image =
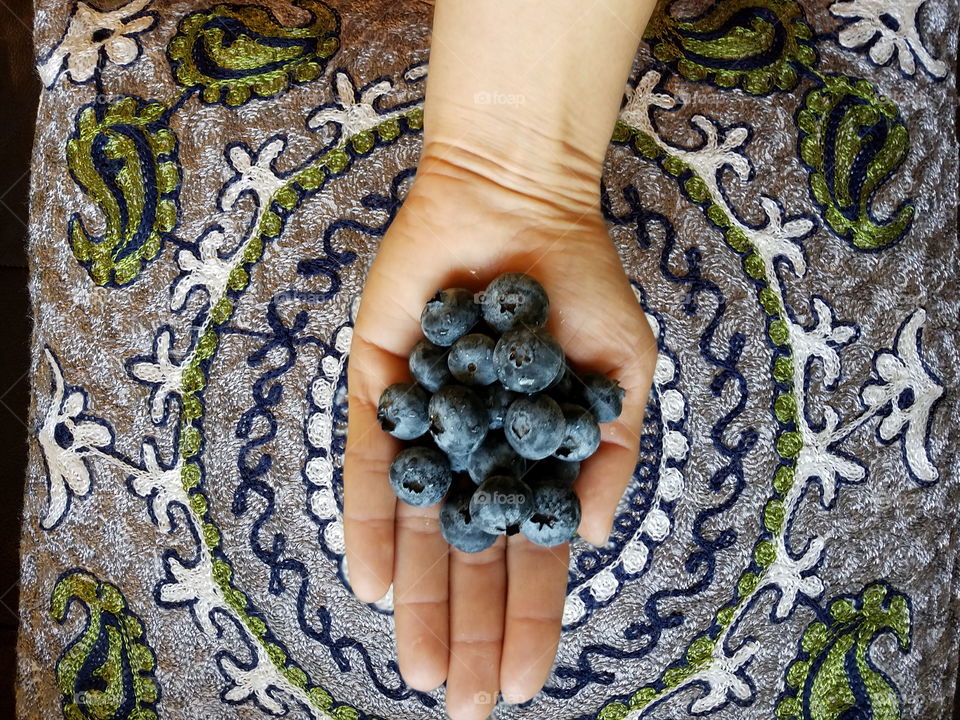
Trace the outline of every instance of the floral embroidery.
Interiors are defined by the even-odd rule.
[[[98,64],[104,56],[117,65],[124,66],[135,62],[140,56],[142,49],[136,36],[150,30],[158,20],[156,13],[144,11],[153,0],[134,0],[114,10],[102,12],[82,1],[78,0],[64,37],[37,69],[45,86],[51,88],[63,72],[75,83],[86,83],[94,77],[98,70]]]
[[[57,681],[62,694],[63,717],[80,720],[158,720],[156,704],[160,697],[160,689],[155,674],[156,656],[148,641],[144,624],[130,609],[125,597],[116,586],[99,580],[87,571],[76,569],[63,574],[57,582],[51,597],[51,614],[57,623],[64,624],[74,604],[80,604],[86,609],[87,617],[81,634],[66,647],[56,664]]]
[[[873,363],[875,378],[863,386],[861,396],[869,413],[877,413],[883,417],[876,431],[881,442],[888,443],[901,439],[906,464],[910,472],[921,482],[929,483],[938,480],[938,471],[925,448],[924,440],[929,431],[932,409],[943,393],[942,385],[920,356],[920,336],[927,314],[921,308],[904,321],[897,333],[892,350],[881,350],[875,357]]]
[[[840,720],[856,715],[884,720],[898,720],[902,717],[899,693],[889,678],[870,655],[870,647],[882,634],[894,637],[896,650],[903,654],[909,649],[912,621],[909,600],[905,595],[894,591],[885,583],[866,587],[858,596],[842,596],[832,599],[821,618],[807,626],[800,641],[797,655],[785,673],[786,687],[776,708],[776,717],[782,720],[798,720],[815,717],[825,720]]]
[[[937,78],[945,77],[948,69],[946,63],[931,56],[920,37],[916,17],[927,0],[848,0],[834,3],[829,7],[832,14],[845,19],[848,23],[838,32],[838,40],[843,47],[851,49],[869,47],[868,53],[871,60],[878,65],[885,65],[895,56],[902,71],[910,76],[916,72],[915,57],[929,73]]]
[[[94,448],[107,449],[113,444],[113,432],[104,421],[87,415],[88,396],[85,390],[68,386],[65,382],[59,361],[50,349],[45,346],[44,353],[51,375],[51,398],[45,417],[37,435],[46,465],[49,498],[47,510],[40,524],[47,530],[55,528],[67,514],[72,496],[82,497],[90,493],[91,483],[89,456]]]
[[[172,451],[162,451],[153,437],[133,441],[139,461],[115,454],[111,427],[86,413],[87,391],[67,386],[49,349],[54,396],[39,435],[51,497],[42,527],[53,530],[69,510],[70,498],[90,492],[93,457],[122,475],[158,530],[171,536],[154,596],[160,608],[181,608],[211,647],[225,704],[255,706],[267,714],[356,719],[369,717],[323,688],[309,655],[314,648],[346,678],[366,682],[387,701],[437,708],[437,698],[405,687],[387,649],[367,647],[343,627],[370,608],[336,614],[326,597],[305,601],[311,588],[330,589],[335,573],[348,582],[341,515],[346,363],[352,334],[351,319],[324,315],[324,333],[306,333],[312,303],[346,306],[338,272],[360,256],[331,242],[341,228],[381,238],[402,199],[397,191],[413,170],[398,175],[390,197],[368,194],[359,202],[377,221],[337,218],[324,229],[321,256],[296,263],[298,276],[330,280],[322,291],[283,290],[269,301],[262,330],[230,324],[258,264],[268,264],[289,219],[306,202],[329,202],[322,192],[331,178],[351,172],[354,161],[422,128],[421,98],[384,108],[395,81],[378,77],[365,85],[343,68],[319,80],[340,39],[337,14],[314,0],[298,0],[311,16],[306,23],[288,27],[257,6],[220,5],[185,15],[167,49],[180,96],[157,102],[127,97],[107,108],[81,107],[67,159],[75,179],[108,219],[104,237],[88,237],[78,217],[71,220],[70,239],[77,258],[97,284],[119,286],[134,280],[168,237],[174,266],[165,323],[155,329],[149,354],[125,358],[129,377],[149,387],[148,416],[173,434]],[[666,65],[642,75],[627,100],[613,139],[677,182],[680,195],[698,207],[741,264],[740,290],[754,291],[766,332],[749,352],[769,352],[772,405],[767,427],[741,429],[746,380],[738,368],[747,338],[740,332],[713,335],[716,324],[729,325],[724,296],[699,267],[700,247],[686,249],[687,275],[674,274],[669,222],[661,269],[671,282],[688,285],[688,295],[676,313],[647,312],[662,348],[654,379],[658,453],[636,480],[649,483],[619,508],[616,542],[603,549],[577,547],[563,620],[571,635],[606,604],[627,596],[637,612],[628,626],[609,629],[561,656],[544,696],[574,699],[583,689],[627,683],[636,660],[649,675],[627,701],[609,700],[598,713],[603,720],[646,717],[674,697],[696,715],[756,703],[760,640],[740,640],[746,620],[778,622],[809,611],[838,618],[830,632],[853,635],[843,618],[863,619],[854,641],[868,650],[874,592],[821,607],[820,598],[830,582],[830,538],[791,527],[799,512],[834,512],[842,485],[868,482],[870,469],[844,447],[856,430],[872,422],[882,443],[901,441],[909,474],[922,485],[938,478],[928,447],[931,413],[944,388],[922,358],[920,332],[926,314],[916,309],[874,361],[874,376],[860,389],[863,411],[853,419],[841,416],[835,396],[861,332],[820,296],[809,297],[809,323],[795,316],[788,284],[807,275],[809,239],[823,227],[849,242],[849,251],[881,250],[907,234],[914,209],[909,201],[879,222],[872,214],[872,198],[909,151],[906,125],[894,103],[867,82],[817,71],[813,37],[798,4],[779,0],[724,0],[693,20],[655,18],[654,54]],[[171,121],[192,95],[219,112],[314,81],[331,83],[334,101],[309,112],[307,123],[320,140],[305,160],[281,133],[253,145],[227,142],[217,211],[192,238],[174,237],[180,173]],[[798,214],[796,196],[757,192],[750,156],[751,128],[692,112],[690,131],[703,141],[695,147],[665,137],[653,115],[681,107],[664,85],[677,80],[666,66],[685,77],[758,95],[795,88],[801,71],[813,86],[803,98],[796,125],[818,215]],[[207,418],[206,393],[217,391],[218,374],[210,372],[222,342],[248,342],[253,336],[264,342],[246,360],[263,373],[251,389],[255,404],[236,425],[236,436],[247,442],[239,453],[232,519],[238,524],[258,518],[249,538],[258,570],[269,570],[268,604],[295,602],[300,635],[287,645],[240,561],[208,481],[218,469],[205,466],[220,418]],[[302,497],[327,575],[309,574],[298,528],[264,529],[276,506],[266,445],[277,432],[272,410],[285,390],[280,381],[304,346],[320,354],[306,400]],[[806,640],[785,682],[791,687],[808,670],[827,688],[849,688],[861,710],[863,682],[888,712],[897,689],[817,647]],[[742,464],[758,438],[774,444],[770,486],[760,499],[747,542],[720,515],[740,498],[727,487],[745,479]],[[664,343],[673,326],[696,316],[711,285],[718,310],[689,356],[709,372],[680,374],[680,363]],[[747,561],[725,573],[734,582],[700,627],[660,601],[684,597],[688,606],[701,603],[697,593],[722,579],[712,566],[732,557],[716,550],[739,544]],[[719,405],[734,404],[709,432],[693,436],[684,388],[702,378]],[[650,598],[642,598],[660,544],[681,548],[690,539],[698,546],[681,564],[692,585],[670,577]],[[726,463],[708,481],[718,504],[694,495],[687,459],[713,451]],[[615,219],[649,244],[644,223],[656,215],[623,187],[629,212]],[[694,640],[669,665],[649,665],[646,653],[660,642],[676,644],[675,627]],[[96,57],[125,57],[130,44],[104,39]],[[64,38],[57,72],[79,82]],[[790,718],[792,696],[807,715],[806,696],[789,690],[779,712]],[[136,35],[131,15],[148,6],[139,0],[125,8],[126,35]],[[125,168],[95,160],[106,142]],[[402,76],[409,84],[424,78],[427,65],[417,63]],[[810,382],[822,383],[823,406],[811,408]],[[822,508],[809,506],[809,484],[819,483]],[[741,185],[737,210],[726,193],[730,183]],[[844,143],[833,143],[838,119],[848,130]],[[737,214],[741,201],[758,223],[750,224]],[[902,605],[890,611],[902,635]],[[692,526],[673,511],[698,512]],[[372,610],[389,613],[390,595]],[[829,670],[810,669],[816,655]],[[138,143],[154,157],[130,152]]]

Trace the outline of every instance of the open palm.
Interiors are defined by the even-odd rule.
[[[575,487],[583,509],[579,535],[598,546],[607,542],[615,509],[636,464],[641,426],[656,357],[656,342],[632,291],[597,207],[514,191],[489,182],[422,170],[384,239],[368,275],[356,323],[348,370],[349,420],[345,466],[345,533],[350,582],[357,597],[368,603],[382,598],[392,583],[398,659],[403,679],[416,690],[432,690],[446,681],[447,710],[455,720],[486,717],[500,691],[507,702],[523,702],[539,692],[551,669],[557,648],[568,573],[569,544],[548,548],[533,544],[521,534],[499,538],[491,548],[472,555],[449,547],[439,532],[439,504],[421,509],[397,501],[386,476],[401,443],[380,430],[375,413],[381,391],[392,383],[410,379],[406,357],[421,336],[418,318],[426,300],[440,288],[459,286],[478,291],[502,271],[526,272],[541,281],[551,298],[548,326],[576,370],[596,370],[619,380],[626,391],[621,418],[603,426],[600,450],[584,463]]]

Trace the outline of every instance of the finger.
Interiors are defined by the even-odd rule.
[[[634,473],[638,460],[643,421],[656,360],[656,346],[653,342],[649,349],[633,358],[629,367],[611,372],[612,377],[617,377],[625,391],[621,415],[613,422],[601,424],[601,443],[597,451],[582,464],[580,474],[573,487],[581,502],[581,522],[578,531],[581,537],[596,546],[605,545],[609,538],[617,506]]]
[[[396,560],[394,570],[394,613],[398,659],[401,674],[407,684],[415,689],[426,692],[439,687],[447,677],[449,637],[448,581],[448,546],[439,532],[439,504],[425,508],[419,508],[398,502],[396,516]]]
[[[634,440],[630,431],[618,423],[608,426],[601,425],[601,445],[592,457],[582,463],[580,473],[573,486],[581,504],[581,520],[578,530],[579,535],[595,546],[603,546],[608,542],[617,506],[633,474],[638,461],[639,439]]]
[[[450,627],[451,638],[449,668],[446,690],[447,712],[453,720],[482,720],[490,714],[499,692],[500,661],[503,636],[507,578],[504,554],[506,543],[502,537],[490,548],[479,553],[465,553],[458,550],[450,550]]]
[[[375,602],[384,596],[392,580],[394,559],[394,522],[396,499],[388,480],[389,467],[401,444],[382,430],[376,417],[379,394],[386,386],[406,378],[406,367],[402,360],[380,349],[355,332],[352,344],[348,370],[348,411],[349,423],[344,463],[344,528],[347,563],[351,588],[360,601]]]
[[[519,534],[508,537],[507,554],[508,587],[503,649],[500,672],[500,686],[505,701],[511,703],[525,702],[538,693],[545,683],[553,666],[560,635],[562,614],[568,578],[569,543],[551,547],[538,546]]]

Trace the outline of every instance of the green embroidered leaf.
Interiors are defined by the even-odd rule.
[[[833,231],[860,249],[877,250],[892,244],[907,232],[914,214],[914,206],[908,202],[902,204],[887,222],[876,222],[871,210],[874,195],[892,172],[902,163],[909,149],[908,133],[893,102],[879,94],[869,82],[842,76],[822,76],[823,86],[809,91],[797,116],[797,124],[800,131],[800,156],[810,169],[809,185],[814,200],[822,208],[825,221]]]
[[[906,652],[910,645],[911,613],[908,599],[885,584],[870,585],[858,596],[851,598],[841,597],[832,601],[828,608],[829,624],[818,621],[808,626],[800,643],[800,653],[788,668],[785,677],[786,689],[777,706],[776,715],[779,720],[843,720],[854,717],[869,717],[875,720],[900,720],[900,704],[898,692],[888,677],[879,670],[869,656],[870,646],[881,634],[890,633],[896,637],[901,652]]]
[[[812,66],[817,60],[816,52],[810,43],[813,33],[803,16],[800,4],[787,0],[724,0],[710,5],[704,13],[694,18],[680,19],[668,14],[670,0],[661,0],[648,25],[644,37],[650,45],[655,57],[669,64],[685,77],[695,81],[710,80],[720,88],[740,87],[751,94],[766,94],[775,90],[790,90],[798,83],[797,66]]]
[[[64,717],[70,720],[157,720],[156,704],[159,698],[159,687],[154,676],[155,655],[148,645],[143,624],[128,608],[122,593],[113,585],[101,582],[89,572],[77,569],[64,574],[55,586],[51,600],[53,618],[60,624],[64,623],[74,601],[79,601],[88,611],[87,623],[81,635],[68,646],[56,664],[57,681],[61,692]]]
[[[74,134],[67,144],[67,163],[73,178],[97,205],[104,218],[105,225],[103,235],[91,236],[78,214],[72,217],[69,224],[69,236],[73,253],[98,285],[124,285],[134,280],[146,264],[159,254],[163,237],[176,227],[178,213],[177,198],[180,177],[176,137],[162,116],[165,109],[161,104],[132,97],[123,97],[107,105],[90,104],[80,109]]]
[[[310,13],[310,19],[303,25],[286,26],[277,21],[268,10],[254,5],[221,5],[189,14],[180,21],[177,34],[169,41],[168,54],[176,81],[187,88],[200,87],[203,102],[210,104],[224,102],[232,107],[242,105],[255,96],[261,98],[273,97],[286,91],[290,85],[310,82],[320,76],[326,62],[338,49],[339,22],[334,11],[318,0],[295,0],[294,4]]]

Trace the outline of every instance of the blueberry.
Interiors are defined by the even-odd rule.
[[[431,392],[435,392],[442,386],[450,382],[452,377],[447,364],[448,349],[434,344],[423,338],[412,350],[409,357],[409,368],[413,377],[418,383]]]
[[[517,478],[505,475],[493,475],[484,480],[472,495],[469,508],[471,516],[479,527],[489,533],[504,533],[511,535],[519,531],[519,526],[533,513],[532,491],[525,483]]]
[[[547,388],[557,375],[564,362],[564,355],[562,349],[555,339],[545,330],[521,328],[504,333],[498,341],[494,350],[494,361],[499,379],[506,388],[517,392],[534,393]]]
[[[480,311],[471,292],[460,287],[437,291],[435,296],[427,302],[420,319],[423,332],[427,339],[437,345],[448,347],[469,331],[478,320]]]
[[[581,466],[579,462],[560,460],[554,457],[548,457],[535,463],[524,478],[532,488],[542,484],[560,484],[573,485],[579,475]]]
[[[579,526],[581,515],[581,507],[578,497],[567,483],[546,483],[533,488],[533,514],[521,524],[521,531],[530,541],[543,546],[554,546],[570,540]]]
[[[472,333],[463,336],[456,341],[451,348],[447,359],[448,367],[454,378],[464,384],[484,386],[494,383],[497,379],[497,374],[493,361],[494,340],[486,335],[479,333]]]
[[[569,403],[565,403],[560,406],[565,419],[565,430],[563,440],[553,455],[561,460],[578,461],[584,460],[591,456],[599,446],[601,438],[600,428],[592,414],[586,409],[581,406]]]
[[[499,429],[503,427],[507,411],[511,403],[518,397],[517,393],[507,389],[499,383],[495,383],[482,391],[482,398],[489,414],[489,425],[490,429]]]
[[[449,462],[445,455],[435,448],[418,446],[404,449],[396,457],[389,468],[389,480],[397,497],[410,505],[419,506],[428,506],[439,502],[447,492],[451,483],[451,470]]]
[[[517,453],[524,458],[538,460],[553,454],[560,446],[565,434],[566,422],[561,408],[553,399],[546,395],[538,395],[530,397],[520,397],[511,404],[507,412],[504,430],[507,440]]]
[[[504,332],[517,327],[537,328],[544,325],[549,314],[549,303],[547,293],[539,282],[530,276],[519,273],[505,273],[493,280],[482,294],[481,304],[483,317],[488,324],[500,332]]]
[[[452,454],[448,453],[447,456],[451,466],[451,470],[455,472],[466,472],[468,468],[468,463],[470,458],[470,454]]]
[[[475,483],[480,484],[488,477],[492,475],[508,475],[519,477],[523,474],[525,467],[524,461],[513,449],[507,441],[502,432],[491,432],[471,455],[467,465],[467,470],[471,478]]]
[[[456,385],[446,385],[438,390],[429,400],[428,411],[430,433],[438,447],[446,453],[454,455],[463,455],[473,452],[482,441],[487,431],[488,417],[485,407],[476,394],[467,387]]]
[[[583,386],[582,392],[587,406],[593,414],[597,421],[602,423],[614,421],[622,413],[622,402],[625,392],[616,380],[599,373],[594,372],[584,375],[581,379]]]
[[[439,519],[441,534],[447,543],[461,551],[470,553],[479,552],[491,546],[497,540],[497,535],[488,533],[481,529],[471,516],[469,507],[474,488],[473,483],[466,482],[462,485],[455,485],[450,491],[440,510]]]
[[[401,382],[393,384],[384,390],[379,399],[377,418],[382,428],[395,437],[405,440],[414,439],[424,434],[429,429],[428,408],[429,397],[425,390],[417,384]]]
[[[563,363],[547,389],[551,395],[561,403],[572,397],[576,394],[576,389],[579,384],[576,380],[573,372]]]

